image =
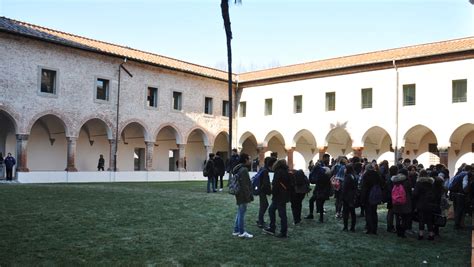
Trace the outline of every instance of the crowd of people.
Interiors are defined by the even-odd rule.
[[[366,218],[363,224],[366,234],[377,235],[379,218],[377,211],[379,205],[386,205],[387,213],[386,219],[387,225],[386,231],[396,234],[399,238],[406,238],[408,234],[416,236],[420,240],[434,240],[436,236],[440,236],[440,227],[445,227],[451,200],[454,207],[454,226],[456,230],[464,228],[464,218],[466,213],[471,213],[470,203],[474,203],[474,165],[463,164],[454,175],[450,175],[449,170],[442,164],[433,165],[426,168],[415,160],[401,159],[394,166],[389,166],[388,160],[378,163],[374,160],[370,162],[364,158],[353,157],[349,159],[342,156],[330,161],[330,156],[326,154],[314,164],[310,162],[308,178],[302,170],[290,170],[285,159],[277,159],[276,154],[265,158],[263,167],[258,173],[258,185],[253,184],[248,172],[252,164],[249,155],[242,153],[238,156],[234,149],[234,165],[230,170],[233,175],[238,174],[240,187],[236,197],[238,208],[233,235],[250,239],[254,236],[244,230],[244,221],[247,204],[253,201],[255,195],[259,200],[259,208],[256,224],[264,233],[281,238],[288,237],[287,203],[290,203],[293,222],[296,226],[302,222],[302,208],[305,196],[309,195],[309,213],[303,218],[309,220],[318,219],[320,223],[327,222],[325,204],[331,197],[335,198],[335,218],[343,220],[343,231],[356,232],[357,217],[356,209],[360,209],[359,216]],[[279,217],[279,232],[277,233],[276,212]],[[264,221],[266,212],[270,220],[268,224]],[[253,187],[260,188],[256,194]],[[273,171],[273,179],[269,178]],[[271,195],[271,203],[267,200]],[[315,186],[311,189],[310,184]],[[418,227],[416,232],[416,222]]]

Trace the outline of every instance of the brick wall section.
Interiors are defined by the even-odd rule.
[[[17,133],[28,134],[36,120],[44,115],[52,114],[60,118],[65,124],[67,137],[77,137],[84,122],[91,118],[100,118],[110,127],[115,127],[118,78],[118,69],[123,59],[92,53],[3,33],[0,33],[0,56],[3,64],[0,64],[0,108],[10,114],[15,120]],[[227,99],[227,84],[224,82],[160,68],[130,61],[124,64],[133,75],[132,79],[122,71],[120,105],[120,128],[125,128],[125,122],[139,121],[145,129],[145,140],[153,141],[162,125],[173,123],[185,141],[192,128],[203,128],[211,141],[222,131],[227,129],[228,119],[222,116],[222,101]],[[39,94],[39,76],[41,67],[57,70],[57,94],[53,96]],[[95,82],[98,77],[110,80],[109,101],[95,101]],[[148,86],[158,87],[158,109],[146,108],[146,90]],[[183,92],[183,112],[172,110],[172,91]],[[204,115],[204,97],[213,97],[214,115]],[[108,129],[114,137],[116,129]]]

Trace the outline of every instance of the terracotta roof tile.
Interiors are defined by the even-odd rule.
[[[458,39],[439,42],[379,51],[317,61],[287,66],[264,70],[245,73],[239,75],[239,82],[249,82],[293,75],[325,71],[358,66],[386,62],[390,62],[394,60],[399,60],[416,58],[472,50],[474,50],[474,37],[467,37],[469,38]]]
[[[178,70],[225,81],[227,80],[227,72],[178,60],[163,56],[134,49],[127,47],[104,42],[91,39],[51,29],[2,17],[0,17],[0,31],[9,32],[53,42],[72,47],[128,58],[130,60],[134,60]]]

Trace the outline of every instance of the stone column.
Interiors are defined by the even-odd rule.
[[[259,167],[263,167],[264,166],[265,152],[267,151],[268,147],[263,147],[263,146],[261,147],[257,147],[257,151],[259,160]]]
[[[205,146],[206,152],[206,160],[208,159],[210,152],[211,154],[213,150],[213,146]]]
[[[328,147],[326,146],[322,147],[320,147],[318,148],[318,152],[319,160],[322,160],[323,158],[323,156],[326,152]]]
[[[449,159],[448,154],[449,156],[449,147],[445,146],[438,146],[439,156],[440,160],[440,164],[442,164],[448,168]]]
[[[145,169],[146,171],[150,171],[152,170],[153,162],[154,146],[154,142],[149,142],[145,141],[146,146],[145,157],[146,160],[145,165]]]
[[[178,163],[178,171],[186,171],[185,164],[185,144],[178,144],[178,152],[179,156]]]
[[[17,155],[17,160],[16,171],[19,172],[29,172],[29,170],[27,166],[27,151],[26,151],[29,135],[23,134],[18,134],[16,135],[17,147],[17,152],[16,157]]]
[[[362,154],[364,147],[352,147],[353,151],[353,156],[355,157],[362,158]]]
[[[109,168],[106,170],[110,171],[114,171],[115,161],[115,139],[108,139],[109,143],[109,148],[110,146],[109,153]]]
[[[293,159],[293,153],[295,149],[295,148],[291,147],[293,148],[286,149],[287,154],[288,162],[287,161],[289,169],[292,170],[294,166]]]
[[[67,165],[65,171],[72,172],[77,172],[77,170],[75,166],[76,146],[77,142],[77,137],[66,137],[67,141]]]

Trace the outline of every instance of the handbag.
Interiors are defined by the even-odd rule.
[[[433,215],[434,219],[434,225],[440,227],[445,227],[447,222],[447,217],[440,214],[435,214]]]

